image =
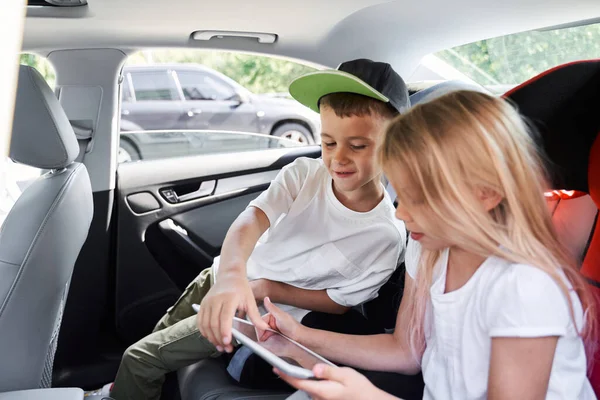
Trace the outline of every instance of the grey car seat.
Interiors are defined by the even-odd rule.
[[[20,66],[10,152],[10,157],[16,162],[50,171],[41,176],[25,189],[8,214],[0,232],[0,392],[39,388],[50,386],[52,365],[63,308],[75,262],[87,236],[93,213],[92,190],[88,173],[84,165],[74,162],[79,152],[77,140],[69,121],[57,98],[39,73],[29,66]]]

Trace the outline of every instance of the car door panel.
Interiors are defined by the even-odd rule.
[[[116,325],[119,336],[128,344],[149,333],[162,315],[175,301],[185,287],[202,269],[210,267],[215,256],[219,254],[224,237],[231,223],[250,202],[266,189],[281,168],[301,156],[320,157],[320,146],[311,146],[246,152],[234,154],[222,154],[121,164],[118,170],[117,228],[116,303]]]
[[[235,219],[246,207],[246,206],[260,194],[261,189],[265,189],[268,185],[260,186],[254,188],[258,191],[252,193],[232,198],[227,201],[227,208],[218,203],[188,211],[188,212],[176,215],[173,219],[176,223],[187,231],[192,240],[196,243],[210,256],[215,257],[220,254],[221,246],[225,237],[228,228]]]

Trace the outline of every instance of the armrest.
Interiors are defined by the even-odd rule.
[[[40,389],[16,391],[0,393],[0,400],[83,400],[84,394],[83,390],[78,388],[51,388],[49,389]]]

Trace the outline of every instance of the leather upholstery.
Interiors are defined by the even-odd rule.
[[[77,141],[58,100],[38,73],[30,67],[21,66],[20,73],[11,150],[12,159],[33,166],[53,169],[30,184],[20,196],[7,216],[0,232],[0,392],[40,388],[45,366],[51,367],[63,308],[75,262],[87,236],[93,213],[92,188],[85,165],[72,162],[78,151]]]
[[[10,157],[16,162],[38,168],[47,169],[63,168],[72,163],[78,155],[79,149],[76,137],[69,121],[57,98],[38,71],[29,66],[21,65],[19,71],[18,89],[16,98],[10,152]]]

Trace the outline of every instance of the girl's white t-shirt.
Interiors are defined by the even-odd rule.
[[[559,337],[552,367],[546,399],[597,399],[586,375],[586,357],[583,342],[573,324],[567,299],[560,287],[548,274],[533,266],[513,263],[497,257],[489,257],[462,288],[444,294],[449,250],[445,249],[435,267],[434,277],[430,292],[431,299],[426,318],[426,348],[422,361],[422,370],[425,383],[424,399],[486,399],[487,393],[492,337],[522,337],[526,338],[555,336]],[[421,249],[418,243],[410,239],[405,259],[407,272],[414,279],[417,273]],[[576,293],[571,290],[570,295],[577,325],[581,328],[583,321],[582,306]]]

